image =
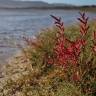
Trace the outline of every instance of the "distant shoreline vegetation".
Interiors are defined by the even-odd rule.
[[[38,7],[40,6],[36,7],[0,7],[0,9],[40,9],[44,10],[49,9],[60,9],[73,10],[71,9],[75,10],[73,9],[78,10],[92,10],[96,11],[96,6],[94,5],[90,6],[62,6],[58,7],[60,6],[53,7],[55,6],[51,7],[44,7],[46,6],[42,7],[44,6],[40,7],[42,6]]]

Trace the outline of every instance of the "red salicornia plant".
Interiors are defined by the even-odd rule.
[[[81,14],[83,13],[80,13],[81,17],[77,19],[80,21],[80,28],[81,36],[85,36],[87,33],[89,28],[88,21],[88,17],[86,17],[85,13]]]
[[[80,13],[81,16],[82,17],[77,19],[80,21],[80,31],[82,38],[77,38],[77,39],[73,41],[69,40],[66,36],[65,38],[64,28],[64,24],[61,20],[61,18],[56,17],[52,15],[51,15],[53,19],[54,17],[55,23],[55,24],[59,30],[58,31],[56,35],[57,39],[56,38],[56,43],[54,47],[54,49],[55,59],[53,63],[58,65],[62,65],[65,69],[66,68],[71,65],[72,66],[74,67],[74,71],[72,77],[73,75],[73,79],[77,81],[80,80],[79,71],[77,70],[78,68],[77,69],[80,54],[83,48],[85,47],[86,41],[84,38],[85,34],[86,35],[89,28],[88,24],[87,26],[88,17],[85,16],[85,13],[81,14],[83,13]]]
[[[92,63],[94,58],[92,57],[89,61],[85,60],[87,63],[85,63],[79,60],[80,58],[81,53],[83,53],[84,56],[84,52],[86,48],[85,48],[88,42],[87,41],[88,38],[87,37],[86,39],[89,28],[88,21],[88,17],[86,17],[85,13],[80,13],[80,16],[82,17],[78,18],[78,19],[80,23],[79,22],[80,26],[80,37],[78,37],[73,41],[72,41],[65,36],[64,29],[65,29],[64,27],[64,23],[60,20],[62,19],[52,15],[51,16],[55,21],[54,23],[58,29],[58,31],[56,35],[56,43],[53,50],[54,52],[53,51],[54,55],[54,58],[49,58],[49,61],[53,61],[48,63],[51,64],[62,66],[64,67],[64,70],[70,71],[69,68],[70,65],[72,69],[73,69],[71,73],[71,80],[73,80],[75,82],[79,81],[80,83],[81,81],[81,86],[83,86],[82,88],[83,92],[88,93],[89,90],[92,91],[91,88],[92,87],[85,87],[88,86],[87,83],[86,79],[89,75],[88,76],[89,72],[89,68],[91,72],[92,71],[90,67],[90,63]],[[94,41],[93,39],[94,44],[92,48],[93,52],[95,52],[96,54],[96,32],[94,32]],[[85,64],[82,64],[83,63]],[[90,83],[90,80],[89,81]]]
[[[76,65],[78,63],[78,59],[82,49],[85,45],[86,44],[86,40],[82,37],[86,35],[89,28],[88,24],[87,26],[88,17],[85,17],[85,16],[84,12],[82,15],[80,12],[81,18],[78,18],[78,19],[80,22],[80,31],[82,38],[78,38],[74,41],[72,41],[66,38],[68,37],[65,37],[64,32],[64,24],[61,20],[61,18],[58,18],[52,15],[51,15],[55,20],[55,24],[58,28],[59,29],[57,34],[56,37],[57,37],[56,44],[54,49],[55,55],[56,53],[57,61],[58,61],[57,64],[65,66],[69,63],[74,64],[72,65]]]

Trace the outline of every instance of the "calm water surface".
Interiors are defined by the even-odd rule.
[[[15,45],[20,43],[22,42],[21,37],[25,35],[30,36],[32,36],[38,33],[41,29],[45,27],[45,28],[50,27],[53,23],[52,18],[50,16],[51,14],[62,17],[62,18],[67,26],[67,24],[70,24],[75,23],[76,21],[77,16],[78,18],[78,11],[76,10],[34,10],[30,9],[18,10],[8,10],[0,9],[0,63],[3,62],[7,61],[5,60],[7,59],[13,55],[18,49]],[[96,15],[95,11],[94,13],[89,12],[87,13],[90,18],[94,18]]]

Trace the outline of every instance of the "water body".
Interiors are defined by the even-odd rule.
[[[53,22],[52,18],[49,16],[52,14],[56,16],[62,17],[62,18],[64,21],[65,25],[74,23],[78,20],[75,19],[79,16],[78,12],[80,11],[76,10],[41,10],[25,9],[18,9],[18,10],[16,9],[12,10],[14,9],[9,10],[11,9],[0,9],[0,63],[3,62],[7,61],[5,60],[7,59],[13,55],[18,49],[15,45],[21,43],[22,43],[22,41],[21,37],[26,36],[24,35],[28,36],[32,36],[36,34],[38,34],[38,32],[44,28],[46,28],[52,26]],[[92,19],[92,18],[96,17],[96,12],[87,12],[88,16]]]

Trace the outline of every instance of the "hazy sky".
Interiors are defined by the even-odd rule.
[[[51,3],[55,3],[53,2],[58,3],[65,3],[78,5],[94,5],[92,4],[96,5],[96,0],[41,0],[42,1],[48,2]],[[30,0],[29,1],[34,1],[41,1],[39,0]],[[24,1],[28,1],[28,0],[26,0]],[[22,0],[23,2],[24,0]]]

